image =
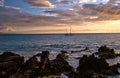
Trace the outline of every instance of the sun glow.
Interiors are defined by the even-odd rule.
[[[108,20],[110,21],[105,21],[91,22],[84,22],[84,23],[80,25],[75,25],[77,26],[73,27],[72,28],[73,33],[120,33],[120,20]]]

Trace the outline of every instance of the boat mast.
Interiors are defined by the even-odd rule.
[[[70,34],[72,34],[71,23],[69,27],[70,27]]]
[[[68,27],[70,28],[66,28],[66,34],[72,34],[72,27],[70,23]]]

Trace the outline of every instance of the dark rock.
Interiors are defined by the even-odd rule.
[[[98,58],[94,57],[94,55],[89,56],[89,57],[85,55],[84,54],[83,58],[80,59],[78,68],[77,69],[78,73],[79,72],[80,77],[84,78],[90,73],[94,73],[106,75],[111,75],[118,74],[118,70],[117,72],[116,68],[111,68],[104,58]]]
[[[4,53],[0,55],[0,62],[4,62],[5,59],[11,56],[18,56],[20,55],[10,52],[4,52]]]
[[[114,65],[109,67],[110,70],[113,71],[114,74],[112,75],[116,74],[114,75],[119,74],[120,74],[118,70],[118,69],[120,66],[120,64],[118,63]]]
[[[20,56],[11,56],[7,58],[3,61],[15,61],[13,62],[17,63],[17,67],[20,67],[23,63],[24,65],[24,57]]]
[[[77,72],[73,71],[71,71],[68,76],[68,78],[79,78],[79,76]]]
[[[21,56],[17,54],[10,52],[6,52],[1,55],[0,56],[0,62],[4,62],[13,61],[17,63],[17,67],[21,66],[24,62],[24,57]]]
[[[112,49],[108,48],[105,44],[104,46],[101,46],[98,50],[99,56],[102,58],[107,58],[107,59],[116,57],[116,55],[114,49]]]
[[[34,56],[32,57],[26,61],[25,66],[24,64],[24,68],[25,70],[38,68],[39,66],[38,67],[39,64],[36,57]]]
[[[114,65],[111,67],[115,67],[120,68],[120,63],[118,63]]]
[[[69,53],[67,51],[61,50],[61,53]]]
[[[61,55],[60,53],[61,58],[66,59],[69,57],[65,54],[68,52],[64,51],[61,51]]]
[[[98,74],[99,78],[110,78],[108,76],[100,74]]]
[[[3,78],[1,77],[6,78],[6,77],[9,78],[9,76],[15,74],[23,64],[24,62],[24,57],[21,56],[17,54],[10,52],[4,52],[4,53],[0,55],[0,72],[1,70],[0,74],[0,78]]]
[[[55,73],[61,73],[65,72],[68,73],[72,71],[73,71],[73,67],[69,65],[69,63],[65,60],[65,56],[64,53],[60,53],[62,54],[58,54],[55,60],[53,60],[51,64],[52,64],[52,69],[54,72]]]
[[[5,52],[1,55],[0,56],[6,58],[10,56],[18,56],[20,55],[10,52]]]
[[[8,77],[11,75],[16,73],[17,71],[17,63],[16,63],[13,61],[7,61],[9,62],[4,62],[0,63],[0,75],[1,73],[0,78],[5,77],[9,76]]]
[[[50,67],[49,52],[49,51],[43,51],[41,55],[41,59],[39,60],[41,60],[40,67],[41,71],[45,71],[43,70],[51,68]]]
[[[98,74],[93,72],[88,72],[85,76],[85,77],[90,78],[99,78]]]
[[[89,48],[87,46],[84,50],[87,51],[85,50],[89,50]]]
[[[42,76],[46,76],[51,75],[51,70],[52,72],[51,67],[51,66],[49,58],[49,51],[42,51],[41,56],[40,54],[40,59],[39,68],[35,69],[34,70],[34,71],[31,75],[31,77]]]

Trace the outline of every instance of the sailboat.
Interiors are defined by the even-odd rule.
[[[66,34],[64,35],[73,35],[72,32],[72,28],[70,23],[69,27],[69,31],[67,28],[66,30]]]

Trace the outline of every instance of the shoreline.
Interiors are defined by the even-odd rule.
[[[116,69],[120,68],[120,63],[115,64],[111,66],[105,61],[107,60],[101,60],[104,59],[112,59],[118,57],[120,57],[120,55],[116,55],[114,49],[112,49],[106,46],[102,46],[98,49],[98,53],[95,53],[91,55],[87,56],[85,55],[81,57],[77,58],[76,57],[76,61],[78,58],[79,62],[77,69],[76,71],[73,66],[70,65],[68,61],[65,60],[69,58],[69,56],[65,54],[69,53],[68,52],[63,50],[62,52],[57,54],[56,57],[52,60],[51,61],[49,57],[50,53],[49,51],[42,51],[42,53],[37,53],[39,54],[34,55],[30,58],[27,60],[22,56],[9,52],[2,52],[4,53],[0,55],[0,59],[4,59],[0,61],[0,67],[2,64],[5,65],[7,62],[8,66],[6,65],[5,69],[1,70],[4,71],[5,71],[9,68],[9,64],[10,65],[14,67],[12,68],[17,71],[17,73],[13,72],[14,73],[10,73],[10,70],[8,73],[12,74],[8,76],[12,77],[11,76],[14,78],[17,76],[22,76],[22,74],[20,72],[24,70],[25,71],[24,74],[28,74],[27,70],[28,71],[29,69],[29,73],[35,74],[36,78],[39,76],[44,76],[55,75],[56,77],[60,76],[60,74],[64,73],[69,78],[70,78],[72,77],[69,75],[75,75],[72,78],[77,78],[81,77],[83,78],[87,76],[88,75],[95,76],[99,76],[99,77],[103,75],[105,77],[108,78],[107,76],[112,75],[116,73],[117,74],[115,75],[120,74],[120,72]],[[17,62],[19,61],[18,67],[17,65],[16,67],[20,70],[18,72],[18,70],[14,68],[15,67],[14,63],[15,64]],[[96,66],[102,65],[102,64],[104,65],[100,67],[101,71],[98,71],[97,69],[98,67]],[[93,55],[98,54],[99,56],[99,58],[97,58]],[[83,74],[81,73],[85,72],[88,74]],[[27,78],[33,77],[29,74],[29,77]],[[102,73],[103,69],[105,69],[103,74]],[[84,66],[87,65],[87,68],[86,66],[84,70]],[[0,73],[0,77],[2,78],[2,76]],[[84,60],[84,61],[82,64],[82,60]],[[91,65],[95,65],[93,66],[91,68]],[[64,69],[62,70],[60,72],[60,69]],[[106,65],[106,67],[104,68],[103,67]],[[61,66],[59,69],[59,67],[58,67],[57,66]],[[85,49],[83,50],[87,50],[89,49]],[[46,69],[46,65],[48,66]],[[14,61],[17,60],[19,60],[18,61]],[[99,64],[96,63],[99,62]],[[62,65],[64,66],[62,67],[61,64]],[[39,58],[40,60],[37,59]],[[7,59],[8,61],[5,60]],[[47,72],[50,71],[52,72]],[[37,72],[35,73],[32,72]],[[5,75],[7,74],[2,74]],[[102,53],[102,57],[101,55]],[[56,63],[57,65],[56,67]],[[81,65],[83,64],[83,66]],[[4,66],[2,67],[4,68]],[[49,67],[50,65],[50,69]],[[65,69],[64,67],[65,65]],[[109,73],[108,71],[109,69]],[[37,75],[36,73],[38,73]],[[46,59],[48,60],[45,60]],[[54,68],[51,68],[52,67]],[[68,70],[69,69],[71,70]],[[106,72],[106,75],[105,74]],[[76,77],[77,76],[79,77]]]

